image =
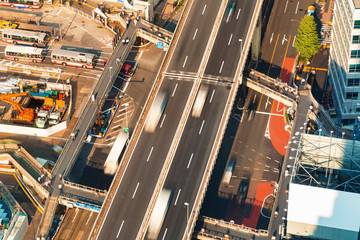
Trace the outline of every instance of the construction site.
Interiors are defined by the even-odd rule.
[[[71,102],[71,85],[56,83],[31,80],[14,77],[7,77],[0,80],[0,127],[2,132],[20,133],[23,134],[43,136],[49,135],[66,128],[66,120],[69,115],[67,111]],[[41,132],[40,129],[47,129],[47,132]],[[62,123],[62,121],[64,126],[56,127],[58,125]],[[29,128],[25,131],[24,131],[23,127]]]

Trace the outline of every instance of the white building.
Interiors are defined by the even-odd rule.
[[[330,54],[329,77],[329,86],[332,87],[332,92],[334,103],[338,118],[344,126],[347,125],[353,124],[360,115],[360,32],[360,0],[335,0],[333,19],[332,38]]]
[[[345,240],[356,240],[360,235],[360,223],[359,219],[360,211],[360,142],[356,141],[324,136],[303,134],[300,142],[294,167],[291,176],[288,195],[287,234],[308,239]]]

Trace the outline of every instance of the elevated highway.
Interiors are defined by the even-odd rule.
[[[148,26],[131,22],[126,30],[122,35],[122,39],[127,39],[130,41],[126,44],[118,44],[115,49],[91,94],[83,112],[76,124],[73,130],[74,139],[70,138],[66,143],[55,167],[52,173],[54,178],[53,187],[50,191],[50,196],[47,201],[45,207],[45,212],[43,215],[36,235],[41,238],[45,238],[48,234],[54,215],[58,203],[60,202],[64,204],[73,202],[77,203],[81,202],[90,206],[94,206],[93,210],[98,211],[105,197],[105,192],[88,189],[82,189],[82,187],[75,186],[69,182],[64,181],[71,170],[83,145],[89,130],[93,123],[97,115],[97,108],[101,107],[121,68],[135,41],[137,36],[141,36],[151,41],[159,41],[167,43],[171,40],[171,33],[159,35],[152,34]],[[84,206],[82,204],[77,206]]]
[[[188,239],[200,208],[217,153],[236,92],[238,86],[241,82],[241,75],[250,44],[252,33],[256,23],[262,1],[248,1],[238,2],[231,24],[224,21],[223,17],[228,1],[217,2],[204,0],[200,1],[189,1],[185,9],[186,19],[180,25],[169,51],[170,59],[163,66],[160,72],[160,86],[154,88],[154,92],[163,91],[169,93],[169,99],[161,123],[153,134],[141,131],[146,118],[146,111],[137,128],[124,159],[124,165],[120,168],[118,178],[114,182],[93,233],[91,239],[141,239],[146,238],[146,232],[153,207],[160,190],[164,187],[172,190],[173,196],[163,227],[160,232],[159,239]],[[210,87],[209,94],[200,118],[190,117],[191,109],[198,89],[202,84]],[[151,95],[149,102],[155,97]]]
[[[121,38],[131,40],[127,45],[120,44],[116,47],[90,98],[82,115],[73,130],[76,138],[67,142],[54,171],[54,188],[46,205],[46,211],[42,219],[37,236],[47,236],[57,203],[84,202],[98,208],[104,200],[106,201],[98,220],[101,224],[97,224],[92,239],[114,239],[120,236],[127,239],[144,238],[152,208],[162,186],[172,189],[184,206],[191,208],[190,219],[186,218],[186,211],[173,207],[169,209],[169,216],[163,225],[170,224],[172,229],[162,229],[163,236],[172,239],[189,237],[201,204],[226,124],[232,104],[235,98],[237,88],[242,80],[242,72],[262,1],[245,1],[238,4],[231,22],[237,26],[235,30],[227,21],[222,20],[228,2],[224,0],[217,3],[202,0],[194,3],[190,0],[185,10],[188,23],[180,22],[181,35],[176,37],[169,54],[171,58],[165,61],[159,75],[161,79],[154,88],[154,92],[165,91],[172,94],[165,112],[163,121],[156,134],[142,133],[142,125],[146,119],[146,114],[155,96],[149,96],[147,109],[137,128],[123,165],[112,186],[112,193],[105,199],[105,192],[86,190],[66,184],[63,179],[57,178],[58,174],[67,175],[72,167],[87,135],[88,130],[95,119],[97,104],[97,100],[102,104],[120,69],[135,40],[135,36],[140,36],[153,42],[169,43],[171,34],[160,30],[156,32],[151,24],[131,23]],[[171,164],[176,170],[183,160],[183,155],[177,156],[177,152],[190,152],[189,145],[197,148],[197,160],[200,164],[193,168],[190,173],[180,176],[169,174],[173,178],[166,179],[167,173],[171,171]],[[204,107],[204,113],[200,120],[188,117],[197,92],[201,84],[210,85],[209,103]],[[264,92],[269,92],[290,105],[293,97],[286,93],[279,95],[264,82],[270,80],[260,75],[260,81],[255,80],[254,76],[250,76],[245,83],[250,87]],[[175,227],[174,219],[182,219],[181,227]],[[178,188],[184,180],[184,176],[187,176],[185,188]],[[105,221],[116,222],[118,229],[114,230],[113,224],[107,224]],[[194,9],[202,9],[203,18]],[[144,163],[144,159],[153,160],[153,163]],[[206,145],[207,149],[201,148],[198,144]],[[144,185],[135,179],[139,176]],[[109,211],[114,208],[121,211]],[[189,183],[197,183],[196,187]],[[201,129],[196,135],[196,129]],[[61,183],[62,189],[57,188]],[[131,222],[126,221],[130,216]]]

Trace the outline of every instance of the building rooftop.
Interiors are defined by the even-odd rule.
[[[289,192],[288,221],[298,222],[307,224],[339,229],[350,231],[359,231],[360,223],[358,220],[360,213],[360,194],[334,190],[297,184],[290,184]]]

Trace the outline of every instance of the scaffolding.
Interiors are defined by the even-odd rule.
[[[348,192],[360,193],[360,142],[331,136],[312,135],[303,133],[300,137],[299,143],[291,177],[291,182],[299,184],[319,187]]]

